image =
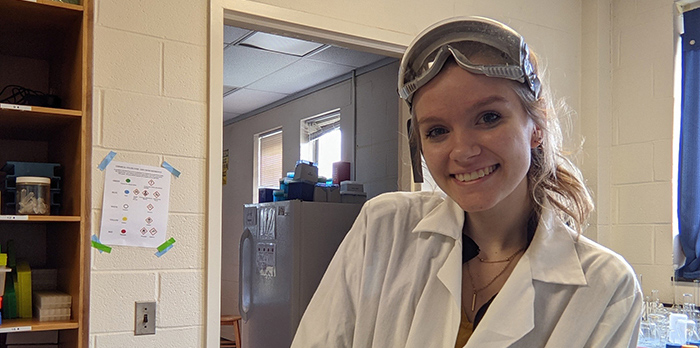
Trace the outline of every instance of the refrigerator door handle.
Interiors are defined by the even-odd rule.
[[[252,302],[252,273],[254,270],[253,258],[254,254],[253,237],[249,229],[247,227],[242,234],[239,246],[239,302],[239,312],[244,322],[248,322],[248,315]]]

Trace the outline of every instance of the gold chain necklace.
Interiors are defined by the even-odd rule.
[[[501,260],[487,260],[483,258],[477,256],[478,260],[483,263],[499,263],[508,262],[510,261],[517,255],[521,252],[525,250],[525,247],[523,247],[512,255],[505,259]]]
[[[489,281],[486,285],[481,287],[477,289],[474,286],[473,278],[470,271],[469,262],[465,263],[469,280],[473,288],[473,293],[471,307],[472,313],[475,309],[475,306],[478,292],[482,291],[488,287],[497,279],[501,276],[510,265],[514,259],[516,255],[517,255],[525,250],[525,248],[521,248],[512,255],[505,260],[508,262],[494,278]]]

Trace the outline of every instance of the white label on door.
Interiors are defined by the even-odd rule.
[[[256,263],[260,276],[267,278],[271,278],[276,276],[276,268],[275,264],[276,258],[276,253],[275,251],[276,247],[276,243],[258,243],[256,253]]]

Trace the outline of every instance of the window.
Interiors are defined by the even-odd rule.
[[[688,279],[700,279],[700,248],[698,242],[700,238],[700,174],[700,163],[698,159],[700,155],[700,105],[698,96],[700,96],[700,7],[683,13],[684,31],[682,38],[682,72],[681,107],[678,180],[678,223],[680,243],[686,258],[685,263],[677,272],[677,277]]]
[[[341,160],[341,141],[340,118],[339,108],[316,116],[305,119],[301,121],[301,134],[300,159],[310,161],[317,164],[319,171],[319,175],[328,178],[332,178],[332,164]]]
[[[273,188],[279,188],[279,179],[283,176],[282,161],[283,157],[282,132],[281,128],[269,132],[258,135],[257,140],[257,175],[255,175],[256,181],[254,196],[257,200],[257,190],[264,187]]]

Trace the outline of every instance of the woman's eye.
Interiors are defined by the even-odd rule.
[[[492,112],[488,112],[484,114],[481,117],[480,123],[491,124],[495,123],[496,122],[502,118],[499,114]]]
[[[434,138],[438,137],[447,133],[447,130],[444,128],[439,127],[435,127],[430,129],[426,132],[426,138]]]

